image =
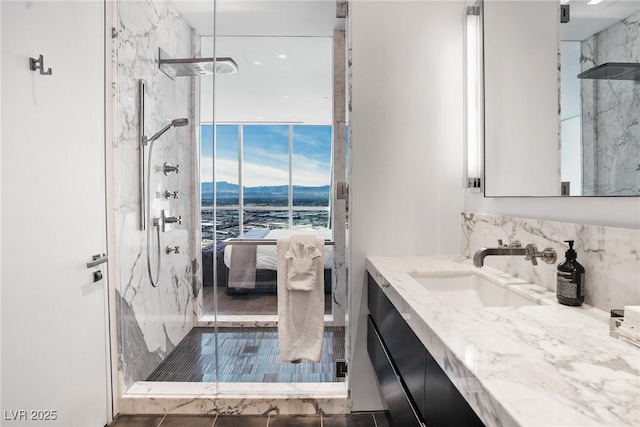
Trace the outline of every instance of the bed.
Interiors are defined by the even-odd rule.
[[[262,292],[275,293],[277,288],[277,262],[276,245],[240,245],[226,244],[223,253],[223,262],[218,264],[223,270],[222,278],[228,295],[235,295],[254,292]],[[332,230],[328,229],[320,230],[283,230],[253,229],[240,236],[241,239],[266,239],[275,240],[289,237],[293,234],[310,234],[328,240],[332,240]],[[324,270],[324,287],[326,295],[331,293],[331,274],[333,263],[333,246],[326,245],[323,252]]]

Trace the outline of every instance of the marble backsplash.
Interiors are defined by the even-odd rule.
[[[586,271],[585,303],[606,311],[628,305],[640,305],[640,230],[623,228],[511,217],[463,212],[461,218],[461,254],[470,258],[480,247],[495,247],[499,238],[505,243],[518,240],[523,246],[532,242],[541,250],[547,247],[554,248],[559,258],[556,264],[547,264],[541,261],[536,266],[518,256],[489,256],[485,258],[485,264],[555,291],[556,287],[556,267],[565,257],[565,252],[568,247],[564,240],[575,240],[574,248],[577,252],[578,262],[584,266]]]
[[[193,328],[196,292],[194,274],[198,268],[198,256],[193,250],[192,221],[196,216],[192,202],[197,161],[196,126],[194,110],[194,79],[185,77],[172,80],[158,69],[158,47],[173,57],[193,57],[193,31],[171,2],[150,0],[136,1],[118,1],[116,50],[117,78],[114,87],[117,99],[117,222],[119,275],[117,282],[119,368],[123,392],[136,381],[144,381],[173,348]],[[154,142],[153,155],[148,164],[152,171],[149,185],[152,191],[151,208],[153,217],[160,217],[160,209],[168,209],[171,216],[182,216],[183,222],[160,234],[162,264],[156,288],[152,286],[148,277],[146,232],[140,230],[139,157],[138,82],[145,79],[145,132],[149,137],[176,118],[190,118],[189,126],[171,129]],[[179,173],[163,174],[162,169],[164,162],[181,167]],[[180,253],[165,254],[166,246],[180,246]],[[178,199],[166,199],[162,193],[178,191]],[[152,254],[156,251],[156,237],[153,231]],[[155,280],[155,254],[151,264]]]
[[[625,80],[582,80],[581,91],[582,100],[583,184],[584,195],[637,195],[640,191],[640,170],[639,166],[640,152],[640,106],[638,101],[640,96],[640,86],[635,81]],[[614,25],[588,38],[581,43],[581,62],[583,71],[608,62],[623,62],[636,63],[640,62],[640,11]]]

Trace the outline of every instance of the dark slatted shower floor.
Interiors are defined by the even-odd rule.
[[[344,327],[325,327],[321,359],[317,364],[304,360],[299,364],[280,362],[277,332],[277,328],[218,328],[219,382],[343,382],[344,378],[335,378],[335,360],[344,359]],[[215,343],[215,328],[194,328],[178,345],[148,378],[147,381],[194,382],[216,382]]]

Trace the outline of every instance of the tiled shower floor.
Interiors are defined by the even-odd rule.
[[[321,359],[317,364],[304,360],[298,364],[280,362],[277,328],[237,328],[218,328],[219,382],[343,382],[344,378],[335,378],[335,360],[344,359],[344,346],[345,340],[344,327],[325,327]],[[215,328],[194,328],[178,345],[148,378],[147,381],[186,382],[216,382]]]

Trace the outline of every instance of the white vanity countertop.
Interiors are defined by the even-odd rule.
[[[500,277],[513,284],[513,277],[489,267],[475,268],[469,260],[456,256],[417,256],[413,257],[368,257],[367,270],[408,323],[422,342],[487,426],[633,426],[640,427],[640,348],[614,339],[609,334],[609,313],[587,306],[569,307],[558,304],[554,293],[524,282],[507,286],[542,301],[542,305],[518,307],[499,307],[451,310],[411,277],[409,273],[452,272],[474,271],[495,278]]]

